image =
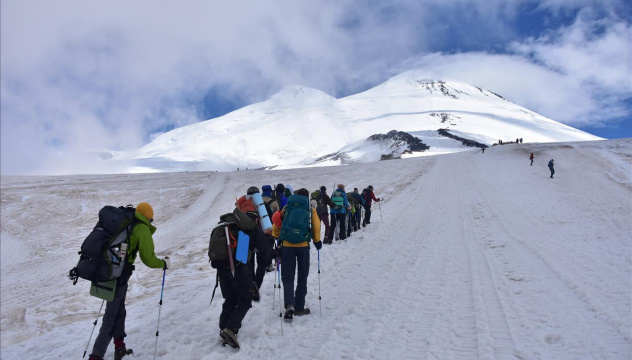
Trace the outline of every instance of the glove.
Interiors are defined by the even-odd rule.
[[[168,256],[167,256],[163,259],[164,265],[163,269],[165,270],[170,268],[170,261]]]
[[[318,251],[319,250],[322,248],[322,241],[318,241],[320,242],[314,242],[314,245]]]

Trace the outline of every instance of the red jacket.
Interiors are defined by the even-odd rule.
[[[380,199],[375,197],[374,193],[371,191],[367,191],[369,192],[365,193],[365,206],[366,208],[370,208],[373,200],[377,202],[381,201],[380,200]]]

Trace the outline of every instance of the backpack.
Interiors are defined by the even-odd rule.
[[[250,212],[254,212],[258,214],[258,211],[254,203],[250,198],[244,195],[237,199],[237,206],[241,212],[246,213]]]
[[[298,195],[293,195],[288,198],[288,202],[285,208],[281,231],[279,238],[292,243],[299,243],[310,240],[311,221],[311,210],[309,200],[306,196]]]
[[[335,209],[337,210],[342,208],[344,204],[343,191],[344,190],[338,189],[337,190],[333,192],[331,199],[334,204],[336,205]]]
[[[136,223],[135,214],[135,209],[131,204],[125,207],[104,206],[98,213],[99,220],[91,232],[82,243],[79,253],[80,257],[76,267],[71,269],[68,275],[75,285],[80,277],[93,282],[106,282],[121,276],[126,261],[130,235],[133,227]]]
[[[365,201],[364,206],[368,205],[369,197],[370,190],[367,188],[368,189],[364,189],[362,193],[362,196]]]
[[[323,193],[322,195],[319,189],[311,193],[311,198],[316,201],[316,209],[318,214],[322,214],[327,212],[327,209],[325,203],[324,204]]]
[[[352,208],[352,212],[354,212],[353,209],[358,207],[359,205],[357,199],[353,197],[353,192],[348,192],[347,195],[347,197],[349,204]]]
[[[230,242],[231,252],[235,259],[239,236],[239,231],[245,232],[249,232],[254,229],[255,225],[254,221],[237,207],[232,213],[228,213],[221,216],[217,226],[212,231],[210,237],[208,255],[212,268],[225,267],[228,263],[228,250],[227,246]],[[231,240],[227,240],[226,233],[226,228],[228,228],[228,234]],[[248,259],[250,256],[250,248],[248,254]]]

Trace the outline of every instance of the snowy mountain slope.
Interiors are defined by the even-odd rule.
[[[333,167],[222,173],[196,172],[162,174],[55,177],[3,177],[1,192],[1,355],[3,359],[78,358],[82,355],[101,301],[88,295],[88,284],[83,281],[73,287],[64,275],[76,262],[76,250],[95,222],[98,209],[105,204],[152,203],[156,214],[156,249],[160,256],[171,254],[173,269],[167,272],[160,326],[158,359],[284,358],[431,359],[623,359],[631,358],[632,238],[632,140],[492,146],[483,155],[480,151]],[[206,255],[210,231],[220,214],[230,211],[235,198],[251,186],[280,182],[314,189],[323,184],[331,191],[334,182],[344,182],[348,189],[372,184],[384,202],[375,206],[372,224],[346,241],[325,246],[321,252],[320,301],[317,253],[313,247],[307,299],[312,314],[280,327],[278,298],[274,300],[274,276],[265,276],[261,302],[253,305],[239,334],[242,347],[238,352],[220,346],[217,323],[222,301],[218,291],[212,306],[208,306],[215,277]],[[140,265],[132,277],[127,304],[127,341],[139,359],[153,358],[162,272]],[[553,157],[556,163],[556,179],[549,179],[546,162]],[[529,153],[535,152],[534,166],[529,166]]]
[[[376,134],[385,134],[392,130],[419,133],[448,129],[455,135],[489,145],[501,140],[512,141],[520,137],[530,143],[541,142],[596,140],[600,138],[556,122],[510,102],[491,92],[464,83],[428,80],[422,72],[412,71],[401,74],[374,88],[359,94],[337,99],[317,90],[296,86],[286,88],[267,101],[247,106],[221,117],[179,128],[163,134],[139,149],[107,152],[108,161],[124,163],[130,171],[229,170],[278,166],[284,168],[306,165],[325,155],[333,153]],[[459,145],[453,147],[427,150],[427,154],[445,153],[447,149],[461,151]],[[374,156],[357,154],[359,159],[374,161]]]

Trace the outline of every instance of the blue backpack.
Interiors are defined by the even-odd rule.
[[[310,241],[311,216],[310,211],[309,199],[307,196],[299,195],[293,195],[288,198],[287,204],[284,210],[284,215],[281,230],[280,239],[293,243],[300,243],[306,241]]]

